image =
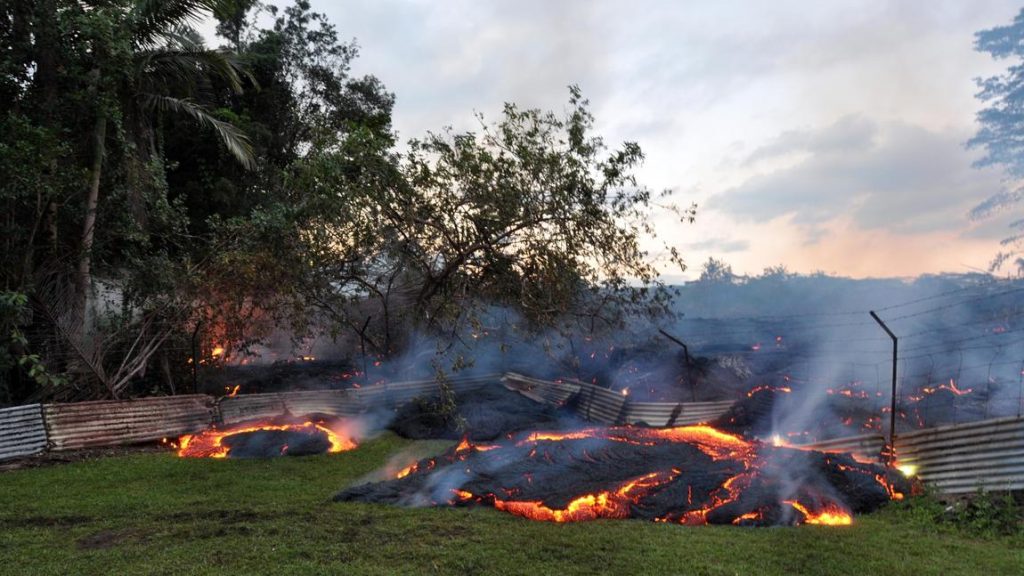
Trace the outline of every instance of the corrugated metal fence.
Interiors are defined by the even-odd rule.
[[[503,379],[508,387],[516,390],[534,399],[561,406],[568,404],[580,418],[608,425],[643,423],[652,426],[676,426],[694,424],[711,420],[724,413],[732,405],[733,401],[684,403],[646,402],[634,402],[626,395],[591,384],[577,381],[546,381],[508,372]],[[576,400],[569,404],[570,399]]]
[[[196,432],[215,424],[227,424],[288,414],[299,416],[313,414],[342,417],[355,415],[372,408],[392,408],[408,400],[439,390],[435,379],[373,385],[357,389],[288,392],[269,394],[251,394],[217,399],[206,395],[189,395],[122,400],[24,406],[0,410],[0,460],[33,455],[48,449],[56,451],[132,444],[158,440]],[[497,382],[501,375],[494,374],[472,378],[452,378],[449,384],[454,391],[463,392]]]
[[[851,453],[864,460],[882,461],[882,453],[886,443],[884,437],[878,434],[868,434],[857,436],[833,439],[804,445],[805,447],[826,452],[834,452]]]
[[[47,440],[46,433],[43,423],[40,403],[11,408],[0,409],[0,460],[31,455],[41,452],[46,448]]]
[[[917,473],[926,484],[940,492],[950,494],[970,493],[980,488],[988,490],[1024,490],[1024,418],[1010,417],[922,430],[897,436],[896,452],[899,463],[917,466]]]
[[[371,407],[394,407],[413,399],[440,390],[437,380],[425,380],[385,383],[369,386],[365,386],[355,390],[360,405],[367,409]],[[464,392],[495,384],[502,377],[499,373],[470,378],[451,378],[447,384],[454,392]]]
[[[379,408],[390,409],[416,397],[437,391],[437,381],[424,380],[373,385],[355,389],[242,395],[219,400],[203,395],[146,398],[135,400],[32,405],[0,409],[0,460],[36,454],[48,449],[61,450],[138,443],[195,432],[216,423],[228,424],[289,413],[296,415],[320,414],[344,417]],[[978,490],[1024,490],[1024,417],[1011,417],[916,431],[897,436],[896,451],[901,464],[916,466],[918,475],[930,486],[943,493],[958,494]],[[547,381],[510,373],[501,378],[505,386],[538,401],[570,408],[581,417],[602,424],[644,423],[654,426],[686,425],[710,420],[726,411],[732,402],[676,403],[632,402],[628,396],[579,381]],[[885,440],[876,434],[829,440],[808,446],[819,450],[852,452],[866,458],[879,459]],[[497,374],[473,378],[453,379],[450,384],[455,391],[463,392],[494,384],[499,379]]]
[[[55,450],[64,450],[121,445],[151,441],[195,432],[207,428],[213,420],[214,410],[214,398],[203,395],[184,395],[182,396],[154,397],[131,400],[96,401],[65,404],[48,404],[43,406],[43,415],[50,447]]]

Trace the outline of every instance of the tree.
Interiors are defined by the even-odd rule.
[[[243,170],[217,147],[188,130],[170,129],[164,141],[169,194],[187,210],[190,241],[183,247],[194,265],[188,290],[198,304],[193,321],[202,323],[204,339],[231,349],[262,338],[279,324],[288,324],[300,335],[306,330],[312,304],[295,297],[302,271],[323,254],[302,251],[316,244],[302,238],[313,229],[300,224],[310,219],[330,217],[340,222],[347,208],[332,199],[341,192],[307,178],[310,159],[352,153],[344,168],[351,174],[374,171],[373,163],[387,163],[394,138],[391,132],[391,110],[394,98],[374,76],[351,76],[350,64],[359,55],[355,43],[343,41],[335,26],[303,0],[282,8],[239,0],[229,13],[218,13],[220,33],[235,47],[260,89],[239,95],[216,83],[210,93],[220,114],[229,115],[250,135],[259,162],[254,170]],[[270,16],[270,26],[258,25]],[[341,210],[337,214],[325,215],[328,210]]]
[[[0,147],[0,202],[4,203],[1,295],[12,303],[0,310],[1,366],[8,399],[53,397],[43,388],[70,374],[65,399],[147,392],[157,388],[144,373],[152,355],[166,373],[187,363],[192,334],[201,334],[202,346],[244,346],[283,326],[299,337],[323,329],[369,353],[393,356],[409,349],[415,333],[450,344],[477,334],[496,318],[510,318],[525,331],[595,332],[620,328],[628,319],[668,314],[671,294],[647,250],[654,233],[652,211],[661,206],[689,222],[694,208],[680,209],[638,183],[633,174],[644,158],[635,142],[609,148],[593,131],[593,119],[578,89],[572,88],[565,115],[507,105],[496,123],[482,120],[476,132],[428,134],[399,153],[390,121],[394,98],[374,76],[353,76],[349,67],[359,50],[305,0],[280,8],[253,0],[45,0],[0,4]],[[213,9],[230,49],[208,49],[188,27],[195,16]],[[83,321],[81,300],[93,286],[96,317]],[[682,259],[674,247],[664,245],[662,260],[681,267]]]
[[[982,148],[985,154],[974,164],[979,167],[1000,166],[1015,183],[995,194],[974,208],[971,213],[972,218],[983,218],[1016,205],[1024,198],[1024,189],[1019,183],[1024,174],[1024,10],[1020,11],[1011,24],[977,32],[975,36],[975,49],[987,53],[997,60],[1010,60],[1014,62],[1001,74],[977,80],[979,91],[975,96],[987,106],[977,113],[978,131],[967,143],[968,148]],[[993,272],[1020,253],[1024,245],[1024,219],[1018,219],[1010,224],[1012,232],[1001,243],[1003,247],[992,263]],[[1015,262],[1018,269],[1024,269],[1024,259],[1017,258]]]
[[[91,265],[100,187],[106,146],[108,118],[115,113],[120,115],[128,143],[136,157],[130,159],[145,165],[155,154],[156,144],[152,129],[154,115],[161,112],[181,114],[212,130],[236,159],[247,167],[252,167],[254,159],[248,137],[230,123],[219,119],[195,99],[196,92],[215,75],[226,81],[234,91],[241,92],[240,66],[232,54],[226,51],[208,50],[187,26],[205,11],[214,11],[218,6],[217,0],[141,0],[127,8],[115,5],[108,16],[112,30],[122,30],[123,37],[114,36],[113,42],[99,36],[91,47],[96,57],[94,67],[89,73],[90,83],[88,90],[95,101],[95,118],[92,133],[92,156],[82,235],[77,282],[80,305],[84,308],[85,298],[91,283]]]
[[[795,277],[798,275],[790,272],[784,264],[780,264],[775,266],[771,266],[764,268],[762,273],[758,279],[764,281],[781,282]]]
[[[295,209],[308,211],[293,236],[300,255],[317,255],[306,267],[292,259],[289,269],[306,271],[306,277],[297,283],[309,303],[338,326],[352,329],[379,354],[396,353],[395,334],[419,331],[454,339],[479,322],[483,311],[495,305],[513,310],[525,320],[524,327],[590,332],[621,327],[628,316],[668,314],[671,294],[641,243],[654,233],[650,209],[661,206],[690,222],[694,211],[660,203],[632,174],[644,157],[638,145],[628,142],[611,151],[593,132],[593,118],[578,88],[572,87],[566,116],[506,104],[502,119],[493,125],[482,121],[479,133],[443,132],[412,141],[404,158],[394,157],[370,131],[337,145],[319,147],[302,161],[295,175],[308,197]],[[679,252],[668,245],[664,250],[672,264],[684,268]]]
[[[154,314],[166,315],[171,294],[143,287],[145,277],[173,276],[169,249],[182,230],[179,211],[167,201],[161,145],[165,120],[176,113],[211,130],[236,159],[249,166],[254,158],[247,138],[239,129],[204,105],[203,97],[211,82],[221,82],[240,92],[245,72],[230,51],[206,49],[188,27],[200,15],[218,6],[215,0],[123,0],[95,3],[47,0],[36,3],[22,2],[4,3],[0,31],[5,48],[0,88],[5,97],[2,107],[0,146],[6,181],[0,191],[6,204],[4,286],[9,293],[25,294],[39,314],[29,317],[50,319],[49,333],[36,326],[24,343],[45,349],[61,368],[99,375],[120,372],[126,377],[100,378],[111,395],[135,373],[140,372],[165,333],[149,331]],[[87,318],[88,300],[97,271],[123,295],[120,310],[111,310],[109,319]],[[111,334],[128,337],[124,349],[130,356],[116,360],[128,372],[105,370],[99,350],[119,346],[99,332],[111,327]],[[135,338],[149,332],[145,344]]]
[[[699,281],[705,283],[722,283],[729,284],[733,283],[736,278],[731,266],[724,261],[710,257],[703,265]]]

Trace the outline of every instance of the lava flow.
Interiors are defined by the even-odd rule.
[[[323,420],[298,422],[264,421],[244,423],[222,429],[212,428],[194,435],[184,435],[175,443],[167,442],[176,448],[178,457],[211,458],[240,457],[268,457],[286,455],[307,455],[325,453],[335,453],[355,449],[357,445],[354,439],[347,434],[345,425],[329,424]]]
[[[416,462],[399,471],[392,480],[353,487],[337,495],[335,500],[352,500],[409,505],[487,506],[538,521],[569,522],[609,518],[635,518],[683,524],[775,525],[780,524],[851,524],[853,513],[868,512],[909,490],[901,474],[878,464],[859,462],[849,455],[811,451],[753,441],[704,425],[660,429],[630,426],[561,431],[522,433],[488,445],[477,445],[464,441],[441,456]]]

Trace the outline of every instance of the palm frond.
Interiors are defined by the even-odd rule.
[[[212,128],[230,152],[245,168],[250,169],[255,168],[255,157],[251,142],[246,134],[235,126],[213,116],[207,108],[189,99],[148,93],[141,95],[143,107],[155,110],[182,114],[186,114],[201,125]]]
[[[177,28],[197,23],[204,13],[211,13],[224,9],[229,0],[138,0],[130,13],[130,21],[133,28],[133,38],[137,45],[144,46],[151,46]]]
[[[40,280],[33,295],[34,306],[54,330],[55,348],[64,351],[66,364],[75,366],[77,371],[90,380],[103,386],[108,394],[116,398],[116,393],[110,386],[109,379],[103,364],[105,350],[101,338],[92,338],[85,323],[86,312],[78,298],[74,286],[59,275],[53,274]]]
[[[205,41],[202,36],[195,28],[183,25],[171,29],[163,33],[162,36],[168,47],[175,48],[182,48],[196,50],[206,49]]]
[[[255,79],[233,52],[226,50],[211,50],[203,48],[182,48],[145,50],[137,55],[136,62],[138,76],[147,84],[179,87],[183,85],[191,92],[198,83],[212,75],[218,76],[226,81],[233,92],[240,94],[243,90],[242,77],[246,78],[255,85]]]

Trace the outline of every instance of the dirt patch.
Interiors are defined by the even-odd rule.
[[[136,541],[141,539],[141,534],[125,530],[102,530],[80,538],[76,542],[76,546],[81,550],[87,550],[108,549],[123,543],[130,541]]]

